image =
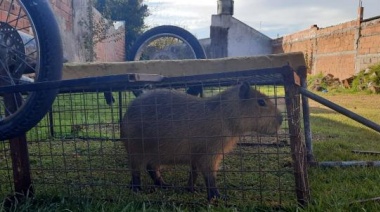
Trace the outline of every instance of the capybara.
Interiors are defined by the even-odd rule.
[[[128,154],[132,176],[131,187],[133,191],[141,190],[140,170],[145,168],[156,185],[162,187],[170,186],[164,182],[160,172],[161,165],[187,164],[191,166],[188,188],[193,192],[198,170],[202,173],[206,184],[208,200],[219,197],[219,192],[216,186],[216,177],[218,168],[225,154],[231,151],[238,141],[239,136],[252,131],[265,134],[275,134],[282,123],[282,115],[275,105],[267,96],[252,88],[248,83],[244,82],[211,97],[201,98],[173,90],[165,89],[158,89],[149,91],[136,98],[129,106],[123,120],[121,128],[121,138],[125,145]]]

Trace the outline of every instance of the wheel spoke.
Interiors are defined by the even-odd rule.
[[[24,33],[22,35],[29,37],[24,39],[26,41],[25,44],[21,36],[22,31],[29,32],[32,27],[28,18],[21,5],[18,5],[18,1],[13,0],[9,2],[9,6],[5,8],[4,0],[1,0],[0,5],[3,5],[1,13],[6,15],[5,22],[0,22],[0,46],[1,50],[0,61],[0,86],[5,86],[16,85],[20,83],[23,74],[26,67],[32,70],[35,69],[29,61],[36,61],[35,55],[37,51],[37,47],[27,53],[25,51],[27,46],[35,44],[35,37]],[[28,95],[23,96],[21,93],[4,93],[0,95],[0,121],[5,120],[20,109],[28,97]]]

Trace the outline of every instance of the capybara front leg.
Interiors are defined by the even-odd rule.
[[[154,185],[158,186],[162,188],[166,188],[170,187],[170,184],[166,184],[163,179],[160,172],[160,166],[156,165],[148,164],[147,167],[146,166],[148,172],[154,183]]]
[[[140,190],[141,190],[141,182],[140,171],[133,170],[131,176],[132,176],[131,183],[131,187],[132,191],[137,192]]]
[[[210,202],[213,199],[221,197],[220,196],[220,194],[216,186],[216,172],[212,171],[205,174],[205,181],[207,189],[207,198]]]
[[[191,166],[191,170],[189,174],[188,186],[187,190],[190,192],[194,192],[195,190],[195,183],[198,175],[197,171],[197,167],[196,166],[192,164]]]

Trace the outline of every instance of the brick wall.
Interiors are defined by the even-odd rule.
[[[376,63],[380,63],[380,17],[374,19],[365,21],[361,25],[361,33],[359,43],[359,48],[357,53],[356,62],[356,66],[362,68],[360,69],[365,69],[369,66]]]
[[[63,30],[64,31],[72,31],[73,29],[73,23],[74,19],[73,18],[74,16],[73,11],[73,7],[72,0],[50,0],[51,3],[56,16],[63,20],[64,20],[64,24],[60,26]]]
[[[272,45],[273,49],[273,53],[283,53],[299,51],[304,52],[306,62],[310,73],[314,74],[318,73],[331,74],[341,79],[345,79],[366,68],[370,65],[380,62],[380,17],[376,17],[371,20],[355,20],[325,28],[320,28],[313,26],[308,29],[298,32],[273,40]]]
[[[10,1],[11,0],[4,0],[6,1],[1,1],[0,10],[0,21],[3,21],[8,23],[12,26],[13,26],[14,28],[17,23],[17,28],[21,29],[31,25],[30,24],[28,20],[29,19],[22,19],[22,18],[17,22],[11,22],[13,23],[8,22],[8,21],[17,19],[19,15],[21,17],[25,15],[21,10],[21,14],[20,11],[20,9],[18,5],[15,5],[11,6]],[[26,29],[21,30],[26,33],[31,33]],[[8,13],[9,10],[9,15]]]
[[[95,48],[96,56],[96,61],[106,62],[125,61],[125,41],[124,37],[125,35],[124,30],[125,30],[124,26],[119,27],[121,28],[116,29],[113,27],[109,28],[107,34],[108,34],[108,38],[96,44]],[[95,14],[95,19],[100,19],[102,18],[100,13],[94,10]]]

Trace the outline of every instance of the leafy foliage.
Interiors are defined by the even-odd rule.
[[[370,66],[368,69],[360,71],[355,77],[352,83],[352,89],[355,91],[365,90],[370,89],[371,86],[380,86],[380,64],[375,64],[377,65]]]
[[[380,94],[380,63],[368,67],[367,69],[361,71],[354,76],[348,79],[341,81],[330,74],[326,75],[320,73],[313,75],[309,75],[307,79],[308,85],[308,89],[316,91],[325,91],[323,92],[331,91],[347,93],[355,93],[362,92]]]

